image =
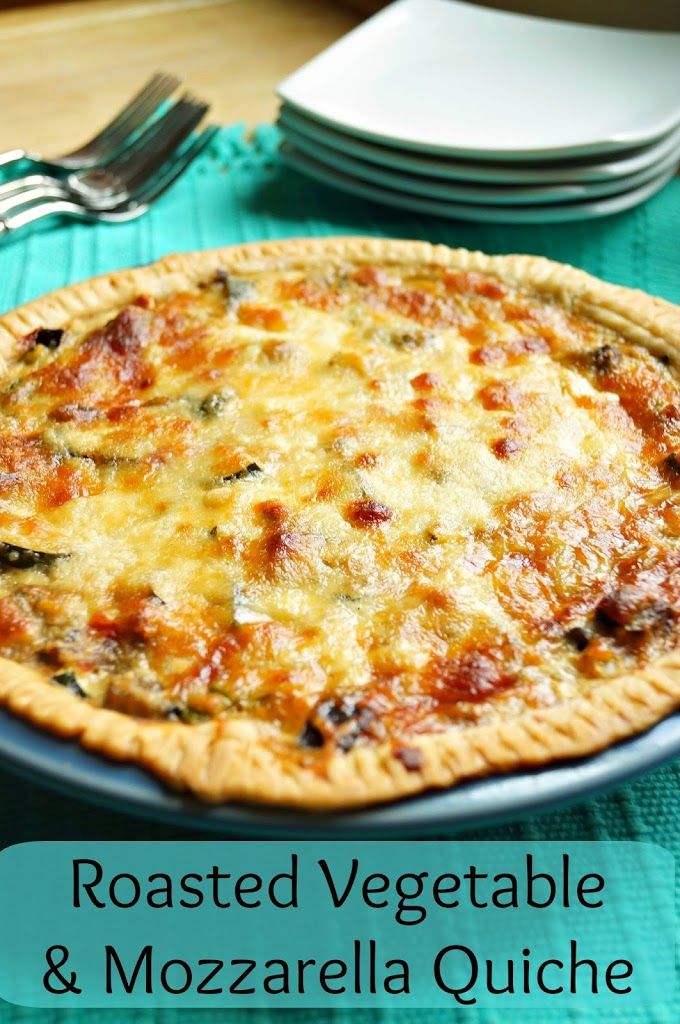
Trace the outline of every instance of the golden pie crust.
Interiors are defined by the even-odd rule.
[[[680,651],[675,650],[628,674],[601,680],[586,693],[563,704],[533,709],[509,720],[411,736],[408,746],[419,751],[415,769],[395,755],[393,742],[372,742],[322,758],[296,756],[277,742],[270,725],[253,718],[222,719],[192,724],[138,718],[89,704],[24,665],[3,658],[0,662],[0,703],[39,727],[78,741],[92,751],[145,767],[174,789],[187,790],[207,801],[239,800],[317,809],[346,808],[392,800],[435,788],[449,787],[462,780],[590,754],[651,726],[680,705]],[[604,283],[576,269],[541,258],[521,255],[492,256],[417,242],[356,238],[336,238],[262,243],[169,257],[150,266],[108,274],[61,290],[18,309],[0,319],[0,355],[10,359],[22,337],[47,324],[55,328],[118,309],[142,293],[162,295],[196,284],[219,267],[235,274],[287,267],[313,268],[320,260],[382,265],[412,263],[486,275],[539,296],[545,296],[659,355],[677,356],[680,346],[680,309],[643,293]]]

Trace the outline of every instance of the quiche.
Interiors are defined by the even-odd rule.
[[[680,309],[646,295],[601,282],[573,268],[530,256],[490,256],[408,241],[343,238],[276,242],[180,256],[69,287],[14,311],[1,319],[0,522],[0,705],[38,725],[112,758],[139,764],[170,785],[209,801],[242,800],[314,808],[341,808],[394,799],[470,778],[589,754],[652,725],[680,705]]]

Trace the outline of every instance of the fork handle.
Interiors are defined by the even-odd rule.
[[[45,218],[59,214],[77,216],[87,220],[87,212],[74,203],[65,199],[53,198],[46,198],[45,200],[33,203],[17,211],[6,214],[0,214],[0,238]]]
[[[28,154],[23,149],[14,149],[3,152],[0,152],[0,167],[9,165],[28,157]]]
[[[16,213],[11,212],[0,216],[0,238],[13,232],[50,214],[54,210],[54,206],[58,205],[58,201],[51,203],[40,203],[30,206]]]

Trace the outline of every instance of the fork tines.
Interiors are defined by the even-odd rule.
[[[105,156],[94,164],[88,161],[67,173],[68,163],[60,165],[52,164],[52,173],[29,174],[0,186],[0,235],[53,215],[77,216],[92,220],[121,221],[140,215],[175,181],[215,134],[215,129],[197,130],[210,105],[187,91],[177,98],[171,95],[179,83],[173,75],[156,74],[119,115],[89,143]],[[81,157],[88,147],[84,147],[76,153]]]
[[[162,104],[179,88],[182,81],[173,74],[156,72],[132,98],[124,108],[98,133],[82,146],[61,158],[64,163],[68,162],[73,170],[81,164],[82,159],[96,158],[100,163],[105,155],[111,155],[145,125],[152,116],[157,113]]]
[[[198,125],[209,109],[209,105],[187,93],[178,99],[163,117],[151,122],[137,139],[134,146],[120,155],[107,169],[123,179],[129,189],[134,189],[142,180],[146,179],[158,169]]]

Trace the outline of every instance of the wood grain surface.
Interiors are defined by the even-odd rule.
[[[221,123],[240,121],[251,124],[272,119],[276,111],[275,86],[285,76],[355,26],[362,16],[381,6],[385,0],[159,0],[73,0],[59,3],[33,2],[28,5],[8,6],[0,0],[0,150],[18,146],[55,154],[80,144],[105,122],[156,69],[178,73],[194,91],[212,103],[211,121]],[[519,8],[534,13],[564,15],[566,4],[574,16],[588,20],[650,27],[680,28],[680,0],[623,0],[615,6],[608,0],[487,0],[488,5]]]
[[[77,0],[73,2],[0,9],[0,150],[17,146],[55,154],[71,148],[88,138],[156,70],[168,70],[180,75],[193,90],[212,103],[211,121],[222,123],[241,121],[251,124],[273,118],[276,108],[275,85],[286,75],[349,30],[360,20],[348,7],[324,0]]]

